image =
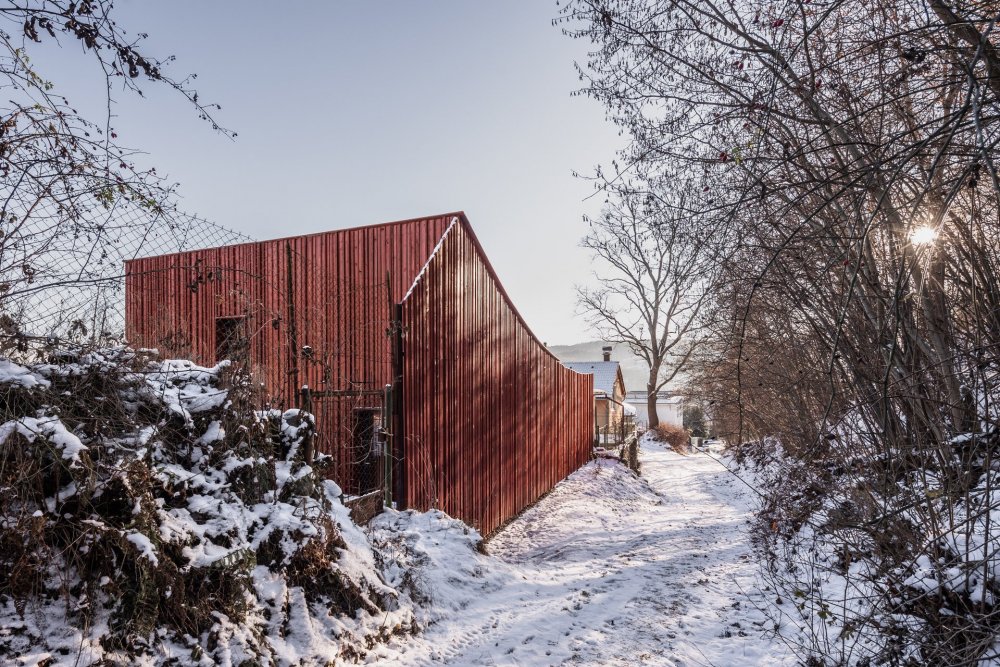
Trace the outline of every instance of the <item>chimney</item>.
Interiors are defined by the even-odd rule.
[[[606,362],[611,360],[611,355],[613,348],[611,345],[602,347],[603,356],[603,360]]]

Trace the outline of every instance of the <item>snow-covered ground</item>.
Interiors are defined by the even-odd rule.
[[[412,587],[415,595],[430,597],[422,633],[374,649],[368,660],[377,664],[526,665],[776,665],[796,663],[789,650],[769,633],[770,623],[759,609],[767,603],[755,587],[757,569],[745,531],[752,495],[714,459],[701,453],[686,457],[644,442],[641,479],[613,461],[599,460],[586,465],[490,541],[487,556],[474,551],[476,535],[441,513],[388,513],[375,522],[372,536],[396,554],[400,568],[389,567],[390,584]]]

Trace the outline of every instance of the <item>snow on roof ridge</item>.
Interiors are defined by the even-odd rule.
[[[431,262],[443,245],[444,242],[452,230],[459,222],[459,216],[453,216],[448,226],[438,241],[428,258],[401,301],[402,302],[408,299],[427,271]]]

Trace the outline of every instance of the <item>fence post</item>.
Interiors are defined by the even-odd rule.
[[[392,507],[394,483],[393,468],[394,458],[393,454],[394,440],[394,418],[395,410],[394,405],[393,384],[386,384],[383,390],[383,406],[381,424],[381,431],[378,436],[382,448],[383,466],[383,505]]]
[[[387,304],[390,325],[391,345],[391,385],[386,387],[389,418],[390,437],[385,449],[386,463],[386,487],[385,496],[387,505],[393,506],[393,500],[399,509],[405,509],[406,504],[405,451],[405,438],[403,376],[403,326],[402,319],[403,305],[393,303],[391,276],[387,271],[386,276]]]
[[[398,304],[394,307],[395,314],[392,325],[393,331],[393,446],[393,466],[394,496],[399,509],[405,509],[407,495],[405,470],[406,464],[405,422],[404,403],[405,399],[404,384],[404,366],[402,308],[402,304]]]

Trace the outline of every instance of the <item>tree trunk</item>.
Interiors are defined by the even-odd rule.
[[[655,380],[651,380],[647,385],[647,401],[648,421],[650,429],[656,428],[659,424],[659,420],[656,408],[657,406],[657,396]]]

